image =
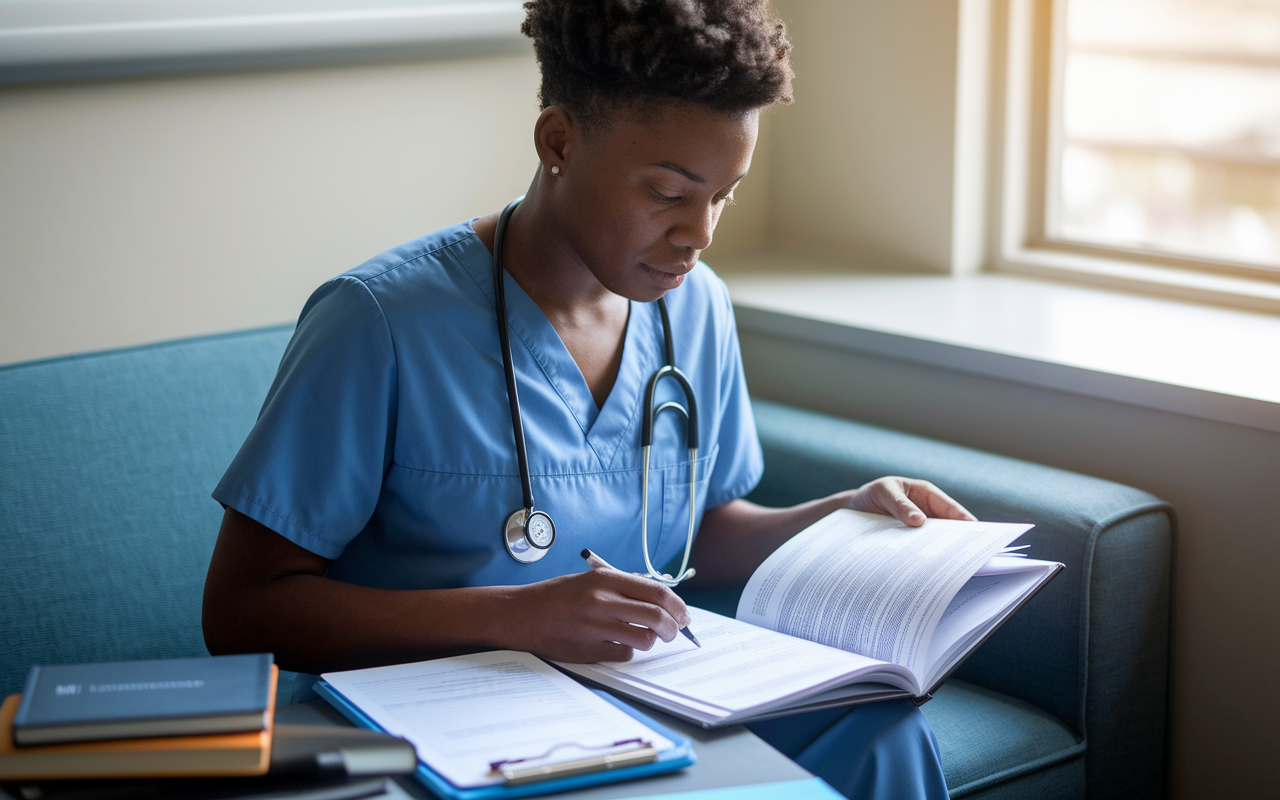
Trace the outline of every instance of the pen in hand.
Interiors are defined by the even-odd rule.
[[[602,569],[617,570],[613,566],[597,555],[589,549],[583,549],[580,554],[592,568]],[[679,632],[691,641],[696,646],[700,648],[701,644],[688,627],[688,625],[679,629]]]

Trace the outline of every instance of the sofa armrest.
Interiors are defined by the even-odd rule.
[[[789,505],[859,485],[887,474],[931,480],[983,520],[1035,523],[1035,527],[1020,539],[1034,557],[1063,562],[1068,566],[965,663],[956,677],[1031,703],[1061,719],[1086,741],[1090,793],[1111,796],[1146,794],[1162,783],[1169,640],[1169,604],[1173,519],[1169,506],[1145,492],[1111,482],[907,434],[757,400],[754,409],[766,463],[765,477],[749,499],[770,506]],[[682,593],[694,604],[704,603],[732,615],[736,592],[700,592],[692,587]]]

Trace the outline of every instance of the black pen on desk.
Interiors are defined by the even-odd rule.
[[[594,568],[615,570],[617,569],[589,549],[583,549],[580,554],[587,562],[590,567]],[[689,628],[686,626],[679,629],[679,632],[687,638],[699,648],[702,646]]]

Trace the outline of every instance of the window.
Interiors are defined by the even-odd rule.
[[[1230,295],[1253,297],[1246,305],[1280,311],[1280,0],[1012,0],[1007,20],[1009,37],[1004,81],[1005,123],[1001,266],[1027,271],[1087,274],[1113,283],[1178,286],[1188,295],[1212,285],[1215,301]]]
[[[1047,182],[1055,194],[1048,204],[1047,234],[1054,239],[1280,268],[1280,0],[1066,0],[1059,41],[1061,79],[1056,99],[1059,149],[1049,167],[1058,173]]]

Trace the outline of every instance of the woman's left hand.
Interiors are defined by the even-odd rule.
[[[977,520],[966,509],[929,481],[890,476],[875,480],[853,491],[848,501],[848,507],[854,510],[891,515],[909,526],[916,527],[923,525],[927,517],[972,521]]]

